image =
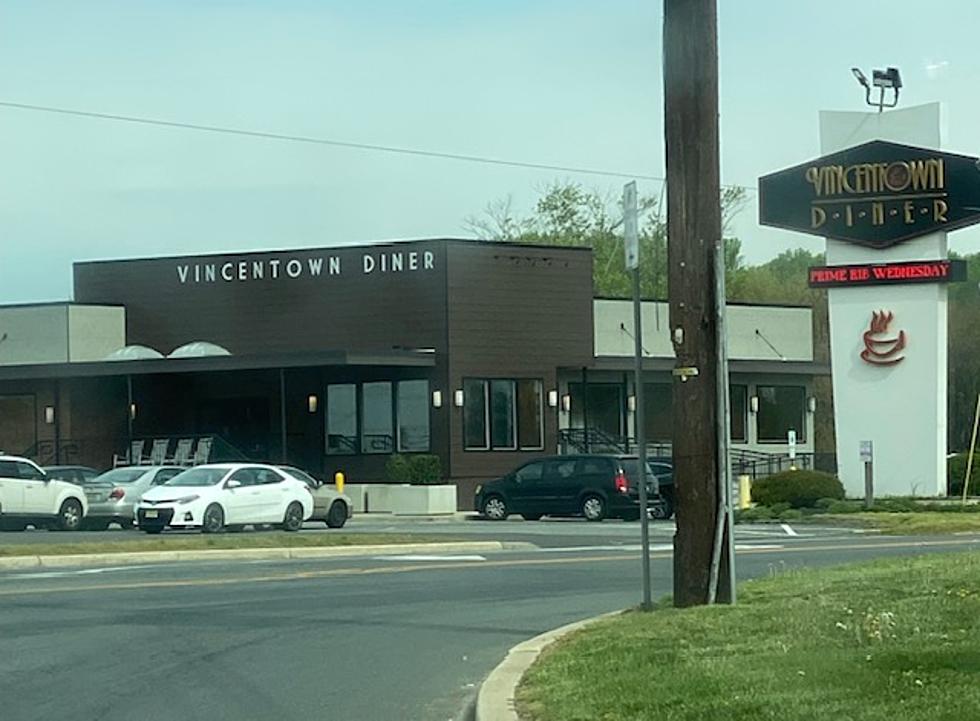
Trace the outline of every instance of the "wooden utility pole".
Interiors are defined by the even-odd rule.
[[[714,536],[719,512],[718,468],[716,419],[718,408],[716,366],[718,358],[716,327],[714,253],[721,236],[718,101],[717,18],[716,0],[664,0],[663,52],[664,72],[670,327],[676,358],[673,383],[673,450],[677,527],[674,543],[674,605],[687,606],[707,603]],[[723,558],[717,597],[721,602],[730,599],[727,558]]]

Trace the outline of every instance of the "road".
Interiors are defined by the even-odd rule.
[[[635,524],[467,524],[470,536],[537,536],[540,548],[480,555],[363,557],[313,562],[200,563],[0,574],[0,695],[3,721],[46,719],[95,720],[197,718],[242,721],[266,719],[444,720],[461,718],[479,683],[512,645],[543,631],[577,619],[635,604],[639,595]],[[828,529],[788,536],[777,527],[739,529],[739,577],[763,576],[801,565],[814,566],[888,555],[977,548],[980,538],[910,539],[871,537]],[[669,593],[671,569],[665,526],[655,536],[653,571],[656,597]],[[414,524],[423,532],[459,536],[458,524]]]

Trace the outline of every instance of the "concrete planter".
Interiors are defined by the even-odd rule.
[[[457,487],[451,484],[433,485],[386,484],[345,484],[345,491],[352,499],[354,512],[389,513],[397,515],[427,515],[454,514],[457,509]]]

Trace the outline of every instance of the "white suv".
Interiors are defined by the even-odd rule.
[[[82,487],[47,476],[43,470],[28,459],[0,454],[0,530],[23,530],[29,523],[35,527],[46,526],[67,531],[79,530],[87,510],[87,502]]]

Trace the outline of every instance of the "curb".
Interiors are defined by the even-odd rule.
[[[521,721],[515,709],[515,692],[526,671],[549,645],[573,632],[625,612],[621,610],[582,620],[546,632],[519,644],[509,650],[504,660],[493,669],[481,686],[477,697],[475,721]]]
[[[536,548],[533,544],[525,543],[490,541],[480,542],[425,543],[338,546],[332,547],[282,547],[268,548],[159,551],[55,555],[36,555],[0,557],[0,571],[36,568],[56,568],[88,566],[127,565],[189,561],[227,560],[303,560],[427,552],[456,553],[465,552],[488,552],[506,550],[518,550]]]

